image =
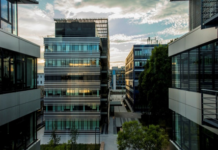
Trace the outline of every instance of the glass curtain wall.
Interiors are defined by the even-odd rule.
[[[173,112],[173,140],[179,147],[180,148],[184,150],[209,150],[216,149],[218,145],[217,143],[218,137],[218,135],[215,134],[206,129],[191,121],[181,115],[177,114],[178,113]]]
[[[67,52],[65,53],[72,52],[99,52],[99,45],[93,44],[82,45],[78,44],[70,44],[61,43],[57,44],[45,44],[45,52]]]
[[[1,126],[0,127],[0,149],[3,150],[16,150],[27,149],[27,147],[28,147],[37,140],[36,121],[36,114],[35,112],[30,114],[16,120]]]
[[[13,34],[17,35],[18,34],[17,29],[17,0],[0,0],[0,28],[1,28],[6,31]]]
[[[75,128],[78,130],[95,130],[96,127],[99,127],[99,120],[84,119],[82,120],[76,119],[74,120],[49,120],[45,121],[45,130],[49,130],[51,131],[55,129],[59,130],[63,130]]]
[[[172,56],[172,87],[174,88],[178,88],[191,91],[200,91],[200,89],[217,89],[218,79],[217,75],[218,73],[217,69],[218,65],[218,53],[217,42],[212,42],[212,43],[201,46],[182,53],[174,56]]]
[[[17,91],[24,90],[33,89],[37,88],[36,79],[37,81],[37,65],[36,58],[29,56],[21,54],[7,50],[3,49],[0,49],[0,93],[4,93]]]

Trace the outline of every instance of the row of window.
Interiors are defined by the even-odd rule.
[[[200,89],[218,89],[218,69],[217,71],[218,65],[218,45],[217,41],[212,43],[208,44],[182,53],[172,57],[172,87],[175,88],[180,88],[185,90],[196,91],[200,91]]]
[[[91,59],[89,58],[87,59],[78,60],[72,59],[46,59],[45,63],[45,67],[78,67],[87,66],[85,67],[94,66],[99,66],[99,59],[93,59],[95,58]]]
[[[149,56],[150,57],[151,56],[151,52],[153,48],[149,49],[145,49],[139,50],[135,50],[135,56]]]
[[[83,120],[64,120],[66,121],[58,120],[57,121],[51,120],[46,120],[45,123],[45,130],[51,130],[51,131],[56,129],[57,130],[75,129],[80,130],[95,130],[95,128],[99,128],[99,121],[97,120],[91,120],[85,119]]]
[[[97,81],[95,80],[100,80],[100,76],[98,75],[57,75],[47,76],[46,74],[45,79],[47,81],[64,81],[77,80],[92,81],[92,80]]]
[[[45,45],[45,52],[99,52],[99,45],[93,44],[83,45],[75,44],[71,44],[59,43],[61,44]]]
[[[73,89],[46,89],[45,92],[45,97],[52,97],[56,96],[60,97],[71,96],[69,97],[74,96],[92,96],[99,97],[100,90],[85,89],[81,89],[75,88]]]
[[[3,49],[0,49],[0,93],[2,93],[22,90],[27,89],[33,89],[37,87],[37,63],[37,59],[33,57],[21,54],[7,50]]]
[[[92,104],[94,105],[81,105],[83,106],[77,105],[67,105],[51,106],[46,106],[46,112],[51,111],[56,112],[71,111],[85,111],[83,112],[88,111],[97,111],[98,113],[99,109],[99,105]]]
[[[140,68],[144,66],[147,62],[147,60],[143,60],[145,61],[135,61],[135,68],[140,67]]]

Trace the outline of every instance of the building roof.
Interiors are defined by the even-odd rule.
[[[108,19],[106,18],[80,18],[64,19],[58,19],[54,18],[54,21],[57,23],[70,23],[74,22],[85,23],[95,22],[96,26],[97,34],[98,34],[97,36],[101,38],[108,38]]]

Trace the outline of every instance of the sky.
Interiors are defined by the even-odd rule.
[[[168,43],[172,39],[180,37],[188,32],[188,2],[170,2],[170,0],[39,0],[39,5],[33,5],[25,4],[19,5],[18,12],[18,22],[19,26],[18,31],[19,36],[39,45],[41,54],[40,59],[38,59],[38,72],[40,73],[44,72],[44,51],[43,38],[49,35],[54,35],[54,18],[108,18],[109,20],[110,55],[110,67],[115,66],[125,66],[125,60],[132,48],[133,44],[147,44],[147,38],[149,37],[158,39],[159,43],[164,44]]]

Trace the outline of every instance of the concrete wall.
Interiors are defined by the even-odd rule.
[[[9,33],[1,29],[0,30],[0,47],[13,51],[24,54],[35,57],[39,58],[40,56],[40,46],[37,45],[22,38],[15,35]]]
[[[196,92],[187,91],[178,89],[169,88],[169,109],[170,109],[181,115],[194,122],[202,126],[207,129],[216,134],[218,134],[218,130],[217,129],[202,125],[201,112],[201,94]]]
[[[0,126],[7,123],[26,115],[40,109],[40,89],[33,89],[35,90],[30,90],[26,91],[16,92],[5,94],[1,94],[0,97]]]
[[[202,31],[200,26],[190,32],[186,34],[174,42],[170,44],[169,43],[169,47],[168,56],[171,56],[181,52],[195,47],[208,42],[214,40],[218,38],[218,29],[213,28],[203,29]]]

